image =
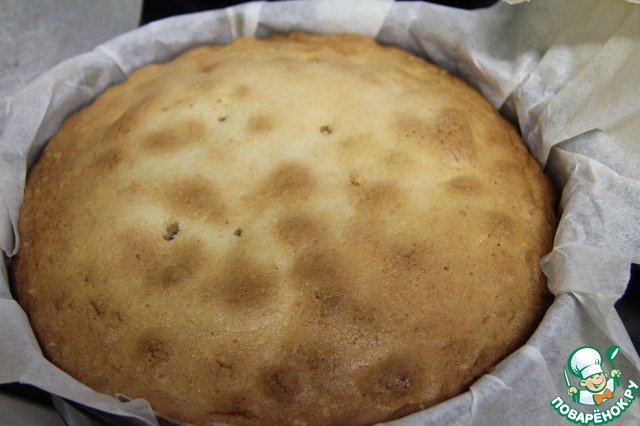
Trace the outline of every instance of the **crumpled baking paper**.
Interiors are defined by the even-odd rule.
[[[65,117],[85,105],[107,86],[124,80],[133,70],[149,62],[167,61],[192,46],[209,43],[223,43],[240,36],[265,36],[272,32],[356,32],[375,36],[381,43],[397,45],[422,56],[457,75],[481,91],[494,107],[520,126],[525,143],[562,192],[558,210],[561,217],[552,252],[540,262],[556,298],[536,332],[525,345],[472,385],[469,391],[426,410],[389,423],[395,425],[451,424],[456,425],[517,424],[560,424],[578,422],[628,424],[640,424],[640,394],[631,384],[640,384],[640,360],[613,305],[626,289],[631,262],[640,262],[640,108],[640,6],[625,1],[571,0],[565,1],[539,0],[510,5],[503,1],[487,9],[469,11],[418,2],[397,2],[382,0],[310,1],[258,2],[156,22],[116,38],[86,54],[64,62],[17,93],[8,101],[0,141],[0,248],[10,257],[19,246],[15,225],[21,201],[25,172]],[[5,262],[0,262],[0,381],[30,384],[51,392],[62,412],[73,411],[65,400],[74,401],[107,413],[126,415],[130,424],[159,424],[144,400],[123,401],[91,391],[42,358],[24,313],[10,295]],[[621,384],[612,401],[599,407],[580,406],[569,399],[563,370],[573,349],[591,345],[603,353],[612,344],[621,347],[614,364],[622,373]],[[611,369],[605,358],[602,365],[608,373]],[[571,377],[572,385],[579,388],[578,379]]]
[[[83,53],[101,43],[139,26],[143,0],[113,0],[106,2],[98,2],[83,0],[56,0],[55,4],[46,0],[0,0],[0,50],[2,54],[0,61],[0,101],[11,94],[64,59]],[[0,113],[0,129],[3,118]]]

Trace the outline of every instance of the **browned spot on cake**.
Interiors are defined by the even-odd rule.
[[[267,394],[283,402],[291,401],[295,399],[300,389],[300,382],[297,370],[294,366],[286,364],[271,369],[266,372],[263,377],[263,381],[265,388]]]
[[[413,373],[406,365],[400,364],[392,364],[385,370],[381,371],[381,373],[374,389],[377,393],[382,394],[387,393],[392,394],[403,395],[408,393],[411,391],[414,379],[413,378]]]
[[[122,232],[116,239],[119,244],[117,252],[123,260],[130,260],[131,262],[142,261],[148,261],[151,259],[154,252],[154,239],[149,233],[145,233],[137,228],[132,228]],[[129,267],[132,265],[127,265],[125,266]]]
[[[454,108],[450,108],[441,112],[438,116],[436,124],[435,147],[445,162],[452,166],[461,166],[469,164],[471,160],[475,157],[475,143],[473,139],[473,135],[464,111]]]
[[[251,90],[248,86],[244,85],[239,85],[235,87],[234,87],[232,91],[231,96],[234,100],[244,100],[250,96],[251,94]]]
[[[306,364],[312,373],[323,375],[334,373],[336,369],[341,363],[341,357],[339,353],[323,344],[316,346],[311,346],[303,349],[303,353],[305,357]]]
[[[131,109],[124,111],[124,113],[107,128],[103,138],[110,143],[115,142],[130,134],[132,130],[138,128],[138,124],[142,121],[139,111],[132,107]]]
[[[420,272],[428,268],[427,265],[439,248],[426,241],[408,241],[403,243],[388,242],[385,252],[384,268],[385,272],[394,275],[404,274],[409,271]]]
[[[203,65],[202,65],[200,69],[200,72],[206,74],[208,74],[212,72],[218,68],[219,64],[217,63],[207,63]]]
[[[512,219],[507,214],[497,211],[486,212],[486,228],[488,231],[488,237],[493,240],[497,241],[497,245],[502,241],[511,237],[513,230]]]
[[[221,271],[214,275],[209,294],[219,298],[231,308],[238,308],[255,309],[269,306],[272,302],[277,290],[277,283],[274,271],[262,266],[244,252],[236,251],[229,254]]]
[[[432,142],[434,129],[433,125],[428,118],[426,118],[404,114],[400,114],[392,123],[392,130],[398,137],[400,141],[405,140],[410,141],[420,146],[429,146]]]
[[[165,204],[165,207],[177,217],[182,216],[192,218],[201,218],[215,222],[222,221],[225,208],[222,198],[213,182],[206,180],[200,176],[194,176],[185,178],[172,180],[166,182],[160,185],[156,193],[156,197]]]
[[[146,233],[133,229],[120,235],[118,248],[119,260],[119,267],[128,273],[138,275],[143,282],[158,289],[170,288],[190,280],[197,271],[201,269],[205,259],[203,246],[199,241],[191,239],[166,241],[160,231],[156,234]]]
[[[173,354],[173,348],[171,344],[167,339],[164,332],[159,329],[152,329],[146,331],[139,341],[137,347],[138,353],[148,366],[154,367],[160,363],[165,363],[169,361]]]
[[[316,300],[323,313],[330,313],[348,307],[348,288],[354,283],[349,270],[343,263],[344,255],[334,250],[321,249],[316,251],[303,252],[294,263],[292,271],[298,284],[307,296]]]
[[[286,200],[305,199],[314,188],[316,183],[308,167],[298,163],[290,162],[281,164],[274,169],[267,178],[264,184],[262,185],[257,194],[259,198],[266,198],[274,200]]]
[[[109,171],[112,170],[120,164],[126,156],[119,147],[112,147],[106,149],[101,153],[97,156],[93,164],[98,168],[105,169]]]
[[[163,269],[160,277],[160,281],[163,286],[171,286],[189,279],[192,275],[192,270],[187,266],[179,264],[174,264],[167,267]]]
[[[143,148],[148,149],[152,152],[157,153],[163,153],[170,154],[185,148],[194,143],[200,142],[203,138],[206,131],[206,127],[201,121],[193,120],[185,120],[169,128],[162,129],[152,133],[143,140]]]
[[[457,176],[446,182],[445,186],[452,195],[457,196],[467,197],[479,194],[480,190],[480,183],[479,179],[475,176],[467,175],[460,175],[462,176]]]
[[[406,153],[393,151],[395,152],[391,152],[384,157],[384,163],[386,167],[393,169],[405,169],[412,166],[416,162]]]
[[[144,273],[151,265],[154,259],[163,252],[160,242],[163,242],[162,238],[156,238],[150,233],[143,232],[137,228],[131,228],[124,231],[117,235],[114,253],[118,255],[118,260],[117,269],[129,271],[132,273]]]
[[[406,140],[435,153],[440,156],[445,163],[456,167],[468,164],[475,157],[475,145],[473,139],[473,134],[469,125],[465,112],[456,108],[450,108],[442,111],[435,117],[404,116],[396,118],[392,123],[392,131],[402,140]]]
[[[107,169],[111,170],[111,169],[115,168],[118,164],[120,164],[123,158],[123,155],[120,149],[115,149],[107,159],[106,162]]]
[[[120,143],[122,139],[127,137],[138,129],[143,129],[150,116],[153,116],[158,103],[161,102],[162,94],[155,91],[140,99],[136,102],[132,104],[133,100],[119,99],[123,104],[129,103],[130,107],[123,111],[119,117],[107,128],[104,137],[105,140],[115,143]],[[114,108],[120,109],[119,105]]]
[[[318,218],[310,214],[299,213],[281,217],[276,224],[276,234],[281,240],[295,247],[303,246],[314,243],[320,240],[322,236],[326,233],[327,229],[326,225]]]
[[[247,129],[249,133],[258,134],[262,134],[267,132],[273,129],[275,124],[275,120],[273,115],[267,114],[253,114],[249,119],[247,123]]]
[[[492,181],[494,188],[499,194],[511,194],[516,188],[520,188],[528,186],[526,182],[526,175],[522,172],[525,167],[524,165],[514,164],[505,159],[498,158],[491,167],[493,180]]]
[[[413,394],[419,394],[425,385],[426,378],[424,372],[424,368],[419,361],[409,354],[394,354],[368,369],[361,377],[360,387],[362,392],[368,394],[385,401],[392,400]]]
[[[392,182],[382,181],[351,186],[354,189],[353,193],[358,197],[357,204],[358,208],[363,209],[368,214],[373,214],[384,215],[394,212],[401,207],[404,196],[398,186]]]
[[[169,255],[167,259],[163,258],[157,258],[155,269],[148,274],[149,279],[154,280],[161,284],[163,288],[169,288],[187,282],[199,271],[206,265],[206,250],[201,242],[195,239],[188,239],[184,240],[180,240],[178,244],[172,245],[169,249]],[[159,273],[159,277],[155,275]]]

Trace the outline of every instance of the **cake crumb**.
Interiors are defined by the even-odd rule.
[[[175,223],[172,223],[167,227],[166,232],[163,238],[167,241],[173,240],[174,238],[178,233],[180,229],[179,230],[179,225],[177,222],[173,222]]]

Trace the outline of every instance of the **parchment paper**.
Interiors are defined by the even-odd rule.
[[[640,360],[613,306],[625,290],[631,262],[640,262],[640,6],[620,0],[534,1],[516,4],[499,3],[489,9],[466,11],[417,2],[359,1],[292,1],[269,3],[255,2],[223,10],[177,17],[151,24],[117,38],[88,53],[61,64],[14,95],[7,104],[0,142],[0,247],[9,257],[17,251],[18,239],[15,229],[26,170],[64,118],[89,102],[108,85],[124,80],[129,73],[148,62],[168,60],[191,46],[207,43],[224,43],[237,36],[265,36],[272,32],[304,31],[319,32],[357,32],[376,36],[381,43],[399,45],[444,67],[479,89],[493,105],[520,126],[526,144],[563,193],[558,211],[562,216],[552,252],[541,261],[552,291],[557,297],[538,329],[530,340],[462,395],[389,424],[408,425],[437,424],[564,424],[565,420],[555,411],[550,402],[558,395],[569,401],[563,371],[571,351],[586,344],[603,351],[612,344],[622,348],[614,363],[622,373],[622,388],[629,379],[640,384]],[[0,383],[17,382],[34,385],[61,397],[107,412],[129,416],[135,424],[158,424],[144,400],[124,402],[93,392],[47,362],[41,355],[24,313],[10,295],[5,264],[1,262],[0,307]],[[640,424],[640,402],[634,402],[615,420],[616,424]]]

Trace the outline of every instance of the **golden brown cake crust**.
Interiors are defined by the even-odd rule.
[[[196,47],[168,64],[148,66],[135,72],[125,83],[109,88],[91,105],[69,118],[51,141],[29,176],[19,222],[21,246],[12,268],[15,295],[28,314],[46,356],[77,379],[102,392],[145,398],[163,415],[198,424],[215,421],[237,424],[366,424],[401,416],[457,395],[528,338],[547,305],[546,284],[537,262],[551,247],[555,224],[551,187],[513,129],[479,94],[442,70],[397,48],[380,47],[370,38],[352,35],[317,36],[297,34],[260,40],[240,39],[225,46]]]

